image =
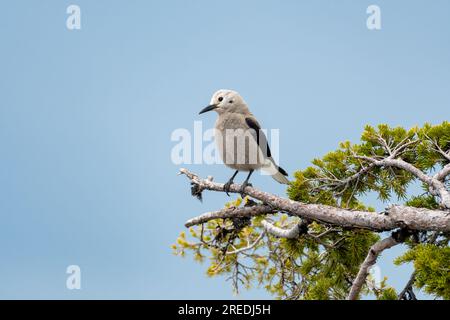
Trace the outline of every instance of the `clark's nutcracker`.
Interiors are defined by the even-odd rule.
[[[236,170],[234,174],[224,186],[224,191],[228,194],[233,180],[239,171],[245,171],[249,172],[247,177],[242,185],[241,191],[242,195],[246,186],[250,185],[248,181],[254,170],[261,169],[267,171],[278,183],[289,184],[286,171],[277,165],[272,157],[267,141],[266,137],[258,122],[249,110],[247,105],[241,96],[235,91],[222,89],[213,94],[210,104],[198,113],[200,114],[214,110],[219,114],[215,126],[215,138],[218,149],[224,163],[229,167]]]

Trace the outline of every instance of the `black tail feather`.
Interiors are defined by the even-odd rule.
[[[282,168],[278,166],[278,171],[285,176],[288,176],[288,173]]]

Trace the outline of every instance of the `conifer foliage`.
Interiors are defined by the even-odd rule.
[[[226,204],[223,212],[227,213],[226,218],[204,218],[189,224],[189,234],[182,232],[172,248],[177,255],[192,254],[196,261],[207,263],[207,276],[225,276],[231,283],[234,291],[260,285],[278,299],[354,299],[372,294],[378,299],[416,299],[414,289],[421,288],[430,295],[450,300],[450,269],[449,226],[419,230],[400,225],[395,229],[377,230],[344,224],[323,222],[310,216],[306,218],[248,196]],[[450,216],[450,123],[446,121],[438,125],[427,124],[407,130],[401,127],[393,128],[383,124],[376,127],[366,126],[362,134],[360,143],[342,142],[338,149],[312,161],[312,165],[295,173],[295,179],[288,188],[287,195],[293,201],[305,204],[318,204],[350,211],[365,211],[377,215],[390,214],[388,209],[384,212],[375,212],[374,203],[365,203],[366,194],[376,194],[381,203],[394,203],[412,208],[427,209]],[[408,248],[404,254],[395,260],[395,264],[412,263],[414,271],[405,287],[397,291],[389,285],[389,278],[378,282],[369,274],[369,270],[383,250],[403,242]],[[196,185],[197,196],[204,191]]]

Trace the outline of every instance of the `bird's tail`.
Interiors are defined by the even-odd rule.
[[[288,175],[286,171],[282,168],[276,165],[276,163],[272,160],[274,159],[270,159],[270,162],[268,166],[264,168],[265,171],[269,173],[272,177],[273,179],[282,184],[289,184],[290,181],[287,178]]]

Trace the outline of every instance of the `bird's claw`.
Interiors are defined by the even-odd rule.
[[[226,183],[225,182],[223,189],[227,195],[227,196],[231,196],[229,194],[231,185],[233,182],[234,181],[230,180]]]
[[[244,181],[244,182],[241,186],[240,191],[241,197],[244,198],[245,194],[245,188],[248,186],[252,187],[252,184],[246,181]]]

